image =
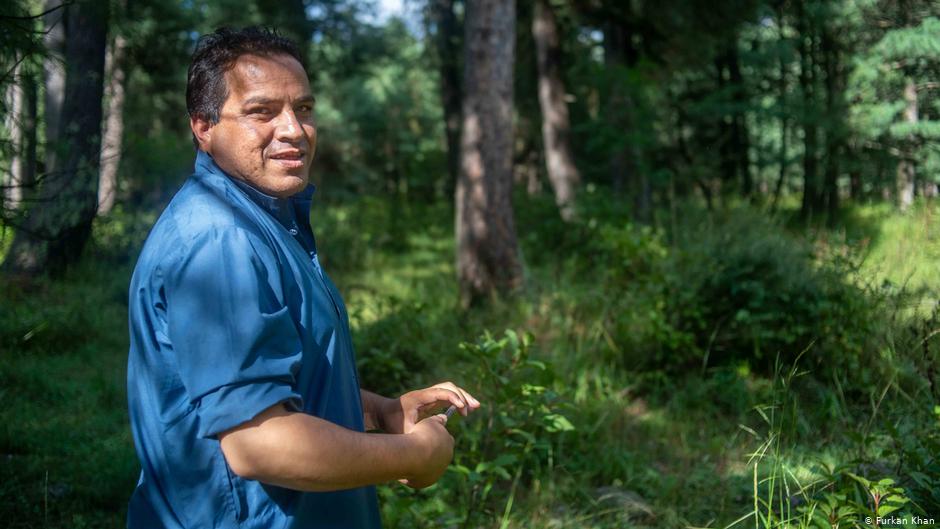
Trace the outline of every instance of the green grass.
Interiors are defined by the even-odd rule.
[[[889,204],[876,204],[858,207],[850,210],[842,236],[865,257],[861,268],[865,276],[911,290],[921,294],[919,308],[922,312],[932,310],[940,298],[940,216],[940,204],[920,202],[906,214],[897,214]]]
[[[685,247],[667,232],[639,230],[620,220],[615,207],[597,208],[592,228],[566,228],[555,219],[550,202],[518,200],[518,228],[527,266],[528,285],[516,300],[468,313],[457,311],[451,209],[362,197],[355,202],[319,205],[313,217],[322,259],[344,296],[349,309],[364,385],[389,395],[446,378],[468,386],[488,406],[487,415],[453,423],[458,457],[440,484],[418,493],[394,484],[379,488],[388,527],[621,528],[747,527],[806,527],[798,508],[819,503],[825,494],[853,486],[838,466],[875,481],[889,476],[903,484],[907,495],[929,506],[918,472],[939,485],[936,446],[929,443],[940,434],[937,391],[928,381],[934,343],[921,333],[940,327],[928,311],[890,309],[899,298],[882,289],[861,292],[883,308],[859,354],[868,358],[854,371],[827,359],[806,360],[823,346],[812,346],[791,370],[803,343],[770,373],[732,354],[728,362],[670,366],[668,353],[709,338],[695,335],[686,343],[668,312],[672,290],[659,287],[683,270],[666,266]],[[0,425],[0,513],[9,527],[123,527],[127,501],[139,473],[127,422],[124,382],[126,359],[126,288],[134,258],[153,216],[132,217],[121,212],[96,226],[95,242],[82,264],[62,279],[23,286],[0,284]],[[879,285],[885,281],[918,291],[902,298],[926,306],[939,287],[933,258],[940,250],[933,225],[934,205],[901,217],[876,205],[848,212],[844,229],[814,234],[818,259],[845,264],[849,282]],[[487,369],[459,343],[476,343],[485,329],[500,337],[506,328],[533,335],[530,357],[547,368],[513,363],[500,351]],[[508,420],[535,435],[532,446],[498,426]],[[556,412],[570,419],[574,432],[545,427]],[[642,367],[634,360],[658,350],[668,362]],[[539,385],[548,393],[519,393],[522,384]],[[585,233],[604,239],[585,241]]]
[[[127,419],[125,392],[127,342],[126,333],[126,285],[129,278],[127,266],[117,269],[97,268],[89,261],[79,270],[58,282],[43,282],[25,289],[5,284],[3,305],[10,308],[2,319],[2,361],[0,365],[0,423],[4,424],[0,434],[0,493],[2,512],[7,527],[118,527],[138,470]]]

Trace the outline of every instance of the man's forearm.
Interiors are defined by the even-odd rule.
[[[366,434],[347,429],[311,415],[289,412],[280,405],[267,410],[239,429],[228,432],[221,438],[222,450],[233,471],[242,477],[297,490],[312,491],[325,491],[345,489],[386,482],[409,477],[410,473],[421,465],[424,458],[420,447],[405,435]]]
[[[360,389],[361,400],[362,402],[365,427],[366,430],[386,430],[383,418],[395,399],[390,399],[364,389]]]

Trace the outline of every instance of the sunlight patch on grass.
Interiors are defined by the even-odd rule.
[[[887,206],[883,205],[860,208],[859,215],[862,221],[874,226],[862,271],[864,275],[901,287],[905,287],[925,293],[924,304],[935,304],[940,294],[940,203],[920,204],[905,215],[895,213]]]

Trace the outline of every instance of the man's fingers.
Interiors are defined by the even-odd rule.
[[[451,382],[444,382],[431,387],[447,390],[462,403],[457,407],[463,409],[465,406],[469,406],[471,401],[465,396],[465,392],[460,388]],[[454,403],[453,399],[450,400]]]
[[[474,398],[470,393],[449,381],[438,384],[432,387],[438,387],[445,388],[458,393],[462,395],[465,399],[467,403],[474,407],[478,407],[480,405],[479,401]]]
[[[480,403],[474,399],[471,395],[461,388],[458,388],[459,391],[468,405],[467,407],[462,409],[461,411],[464,416],[466,416],[473,410],[479,407]]]
[[[460,414],[465,417],[469,414],[470,410],[470,402],[465,393],[459,387],[455,391],[460,397],[461,401],[467,405],[459,407]]]
[[[414,415],[413,419],[415,423],[425,413],[443,406],[452,405],[465,417],[472,411],[480,407],[480,403],[474,397],[464,390],[451,382],[444,382],[425,389],[409,393],[411,400],[416,406],[412,408]],[[406,420],[408,415],[406,412]]]
[[[479,407],[481,403],[465,390],[448,381],[432,386],[435,388],[447,389],[459,397],[460,401],[466,405],[464,406],[458,406],[462,415],[467,416],[469,412]]]
[[[468,404],[464,398],[458,393],[448,388],[438,387],[433,387],[432,392],[429,396],[433,399],[433,403],[451,403],[459,409],[465,408]]]

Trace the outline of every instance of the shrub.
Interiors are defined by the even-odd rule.
[[[599,325],[586,338],[599,342],[598,353],[629,369],[679,371],[716,365],[747,365],[760,373],[770,373],[778,353],[783,361],[790,361],[809,347],[810,367],[829,363],[855,373],[877,356],[871,339],[884,315],[876,313],[884,307],[886,292],[852,283],[858,266],[852,253],[819,255],[808,241],[788,234],[782,226],[757,212],[737,209],[721,215],[683,208],[687,216],[676,220],[668,231],[625,222],[621,213],[606,212],[596,208],[556,242],[562,246],[578,245],[555,273],[559,293],[552,318],[557,321],[563,312],[569,323],[597,321]],[[530,253],[541,253],[533,242]]]
[[[754,213],[739,210],[722,219],[688,218],[675,232],[675,248],[665,260],[666,310],[670,321],[679,332],[694,336],[694,348],[670,351],[671,358],[659,360],[675,365],[747,362],[760,371],[769,372],[777,355],[788,363],[807,348],[812,347],[808,355],[815,363],[834,362],[844,367],[857,368],[864,345],[871,334],[875,308],[864,291],[847,281],[851,271],[845,262],[816,259],[810,245],[804,241],[787,235],[779,225]]]
[[[464,421],[455,414],[448,427],[456,438],[454,461],[440,481],[426,492],[383,487],[379,490],[383,500],[383,517],[390,527],[447,527],[462,523],[464,527],[475,527],[484,520],[503,519],[504,527],[520,489],[519,485],[552,471],[563,433],[575,430],[567,417],[568,405],[555,388],[559,381],[550,364],[530,358],[531,337],[508,330],[499,340],[486,332],[477,342],[460,344],[469,382],[466,386],[482,403],[481,408]]]
[[[441,336],[427,320],[431,317],[426,305],[419,302],[408,302],[395,297],[370,299],[373,304],[381,305],[375,309],[386,316],[358,328],[354,337],[360,374],[363,386],[384,395],[397,395],[406,388],[417,387],[419,377],[438,356],[435,351],[440,345]],[[352,309],[355,314],[363,309],[357,307]]]

